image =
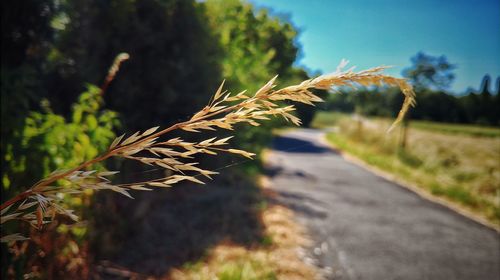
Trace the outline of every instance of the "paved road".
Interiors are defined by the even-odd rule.
[[[426,200],[410,191],[345,160],[336,152],[321,144],[319,140],[322,135],[318,130],[301,129],[286,134],[275,139],[274,146],[268,161],[268,167],[273,189],[279,193],[279,200],[295,210],[298,221],[307,227],[314,242],[313,246],[305,252],[305,260],[316,264],[322,269],[327,279],[468,279],[500,279],[500,241],[497,232],[464,217],[442,206]]]

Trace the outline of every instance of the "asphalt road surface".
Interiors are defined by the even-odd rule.
[[[313,246],[304,250],[303,259],[318,266],[327,279],[468,279],[500,279],[500,240],[497,232],[465,217],[441,205],[431,202],[408,190],[342,158],[339,154],[321,143],[322,131],[307,129],[300,129],[285,134],[275,139],[267,162],[272,188],[278,192],[280,201],[295,211],[298,222],[306,226],[313,241]]]

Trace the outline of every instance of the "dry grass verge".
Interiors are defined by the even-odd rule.
[[[167,191],[143,194],[140,199],[148,208],[148,215],[137,215],[133,213],[142,212],[143,204],[120,198],[114,202],[116,212],[112,213],[106,212],[109,217],[96,222],[96,247],[95,274],[102,279],[227,279],[311,279],[320,278],[315,268],[304,263],[299,257],[300,248],[309,245],[304,229],[295,223],[292,211],[276,202],[275,193],[267,188],[263,181],[259,185],[239,179],[238,183],[219,182],[206,188],[187,185]],[[127,224],[119,226],[120,215],[128,215]],[[116,247],[105,249],[105,244],[111,244]],[[140,225],[140,231],[128,225]],[[111,243],[105,240],[116,240]]]
[[[183,269],[174,269],[169,276],[172,279],[186,280],[189,279],[198,279],[202,280],[207,279],[268,279],[314,279],[319,277],[314,268],[302,262],[298,257],[297,253],[299,246],[304,246],[308,244],[308,240],[304,236],[304,230],[293,221],[293,212],[285,207],[278,205],[271,205],[262,212],[262,221],[267,235],[273,242],[268,246],[252,248],[246,248],[240,245],[232,244],[229,242],[220,244],[211,249],[210,253],[205,261],[188,266]]]

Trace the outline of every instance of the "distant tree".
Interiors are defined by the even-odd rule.
[[[490,87],[491,82],[491,78],[489,75],[485,75],[482,80],[479,90],[470,90],[468,95],[459,98],[460,104],[465,112],[466,118],[466,122],[487,125],[500,125],[500,114],[498,109],[500,106],[500,100],[498,94],[492,95]]]
[[[481,114],[476,122],[484,124],[495,124],[495,112],[499,108],[495,108],[494,99],[490,91],[491,76],[485,75],[483,78],[479,92],[480,100],[480,105],[479,103]]]
[[[493,97],[494,101],[493,103],[495,108],[493,113],[494,125],[499,126],[500,126],[500,83],[500,77],[497,77],[496,82],[496,92],[494,96]]]
[[[445,55],[437,57],[428,55],[422,52],[418,52],[415,56],[411,58],[413,65],[403,71],[403,76],[407,77],[413,84],[417,90],[417,91],[426,88],[436,90],[443,90],[448,88],[454,80],[455,76],[453,72],[456,66],[448,62]]]
[[[403,74],[411,79],[417,90],[416,100],[418,105],[410,111],[411,119],[416,119],[443,122],[462,123],[469,123],[500,126],[500,96],[498,92],[500,88],[500,77],[496,81],[496,93],[492,94],[490,75],[485,75],[478,90],[470,88],[467,95],[457,96],[445,92],[444,88],[449,86],[454,77],[452,71],[455,67],[448,62],[445,57],[433,57],[420,53],[412,58],[414,65],[404,70]],[[349,95],[333,95],[328,97],[325,109],[330,110],[340,110],[346,112],[356,112],[370,116],[395,116],[401,106],[402,96],[396,88],[378,88],[367,90],[358,90]]]
[[[491,78],[490,75],[485,75],[482,80],[479,92],[481,95],[490,96],[491,96],[490,89]]]
[[[500,94],[500,76],[498,77],[497,77],[495,85],[496,85],[496,93],[495,95],[499,96]]]
[[[419,93],[417,97],[417,106],[412,111],[412,117],[416,119],[445,122],[463,122],[465,114],[456,97],[441,91],[433,91],[427,90]]]
[[[333,111],[349,113],[354,111],[354,103],[352,99],[352,95],[350,94],[345,93],[341,92],[342,93],[337,93],[329,94],[326,99],[324,105],[319,107],[323,110],[326,110]]]

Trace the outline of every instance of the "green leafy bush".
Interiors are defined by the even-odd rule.
[[[115,112],[101,109],[103,104],[100,89],[92,85],[87,85],[87,90],[80,95],[78,101],[72,107],[72,115],[69,120],[52,112],[48,101],[44,100],[41,105],[43,110],[39,112],[30,112],[24,122],[24,127],[20,128],[20,143],[6,143],[7,151],[3,154],[6,165],[2,177],[3,188],[2,194],[10,198],[33,184],[33,178],[43,178],[54,170],[69,168],[98,155],[98,152],[105,150],[115,137],[113,130],[120,125]],[[16,275],[22,275],[25,271],[24,266],[32,266],[39,262],[52,262],[56,257],[59,261],[46,266],[45,276],[55,272],[59,269],[65,269],[76,260],[80,259],[81,247],[85,245],[87,226],[83,224],[68,226],[56,221],[46,231],[36,235],[32,239],[36,245],[44,248],[45,258],[39,258],[30,250],[37,250],[32,244],[24,249],[30,252],[15,258],[3,259],[2,278],[6,275],[8,267],[19,269]],[[61,206],[68,209],[72,209],[83,215],[91,200],[92,192],[87,192],[81,197],[65,197]],[[11,224],[7,223],[2,225],[4,231],[27,231],[26,224]],[[5,245],[2,245],[3,255],[7,254]],[[97,165],[102,170],[105,167]],[[16,229],[12,227],[22,227]]]

